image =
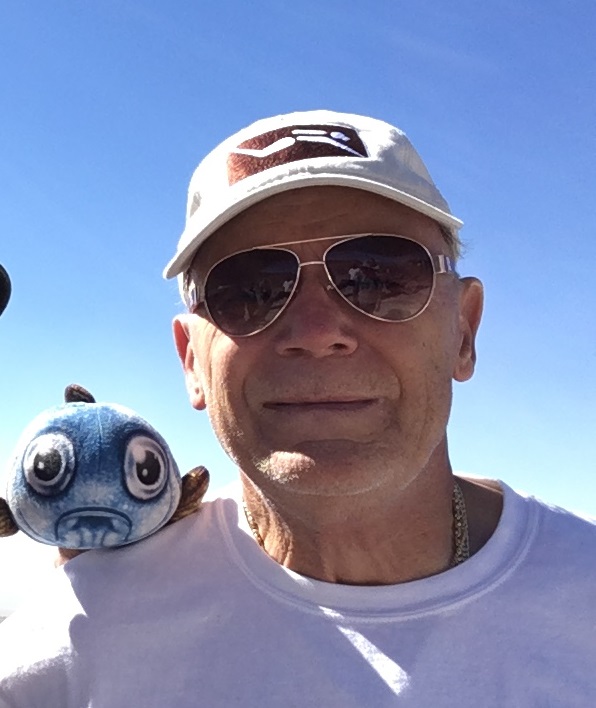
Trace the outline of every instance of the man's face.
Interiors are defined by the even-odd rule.
[[[206,408],[219,440],[241,469],[263,489],[281,485],[297,493],[322,495],[353,494],[389,485],[403,489],[430,464],[446,463],[445,432],[451,404],[452,379],[465,380],[472,375],[474,363],[474,337],[480,316],[482,296],[480,283],[439,274],[431,303],[421,315],[405,323],[380,322],[358,312],[327,287],[328,281],[321,265],[302,268],[298,291],[279,319],[257,335],[237,339],[224,334],[202,315],[183,315],[175,320],[174,331],[194,408]],[[211,266],[225,256],[253,246],[298,241],[293,248],[302,261],[319,260],[332,241],[299,243],[307,240],[363,233],[386,233],[406,236],[426,246],[434,254],[449,252],[436,222],[402,205],[367,192],[341,187],[311,187],[282,193],[253,206],[222,227],[203,246],[194,271],[203,278]]]

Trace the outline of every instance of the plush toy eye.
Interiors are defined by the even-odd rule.
[[[28,445],[23,460],[23,468],[26,480],[31,487],[40,494],[47,496],[53,496],[63,491],[69,483],[74,473],[75,467],[75,459],[74,448],[69,438],[62,433],[45,433],[36,438]]]
[[[164,487],[167,480],[168,464],[162,447],[153,439],[142,435],[137,435],[128,441],[124,462],[125,472],[125,479],[128,490],[135,497],[142,500],[150,499],[158,495]]]

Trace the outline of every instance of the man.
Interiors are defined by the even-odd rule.
[[[592,706],[596,689],[594,525],[515,493],[503,483],[453,477],[446,437],[453,382],[471,378],[483,298],[480,281],[456,275],[459,225],[405,134],[385,123],[364,117],[316,110],[258,121],[217,147],[198,167],[190,184],[187,225],[165,276],[177,276],[189,312],[175,318],[174,333],[192,406],[208,412],[217,437],[239,467],[240,482],[185,519],[141,543],[113,552],[91,551],[64,564],[42,607],[8,619],[1,640],[13,647],[0,672],[0,706],[268,706],[358,707],[365,706]],[[356,292],[350,270],[375,262],[374,276]],[[256,297],[266,279],[269,297]]]
[[[0,316],[4,311],[9,301],[11,293],[11,282],[8,274],[4,267],[0,263]]]

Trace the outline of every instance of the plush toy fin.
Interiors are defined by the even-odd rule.
[[[96,403],[95,399],[89,391],[79,384],[70,384],[65,388],[64,395],[65,403],[81,402],[84,403]]]
[[[173,515],[168,524],[173,523],[199,510],[204,496],[209,485],[210,478],[208,470],[202,466],[197,466],[182,477],[182,485],[180,501]]]
[[[0,498],[0,537],[7,537],[13,535],[18,532],[19,529],[7,503],[4,499]]]

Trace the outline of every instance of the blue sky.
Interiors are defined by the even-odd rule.
[[[462,236],[467,245],[461,273],[478,275],[486,285],[486,312],[480,333],[478,370],[472,382],[456,386],[449,441],[455,469],[498,478],[556,504],[596,515],[594,436],[596,425],[596,330],[594,280],[596,257],[596,44],[596,7],[587,0],[549,0],[539,3],[420,0],[414,4],[391,0],[306,0],[302,2],[221,0],[217,3],[146,0],[25,0],[0,5],[2,111],[0,118],[0,260],[13,278],[14,296],[0,323],[0,464],[7,462],[21,430],[40,411],[61,402],[64,385],[79,381],[100,400],[117,401],[143,414],[167,438],[183,472],[201,462],[211,470],[214,487],[231,480],[235,469],[216,445],[205,416],[190,409],[171,339],[170,320],[182,308],[175,284],[160,277],[183,227],[187,182],[197,162],[218,141],[257,118],[293,110],[325,108],[368,114],[398,125],[409,134],[455,214],[465,221]],[[0,542],[4,578],[0,607],[12,607],[50,562],[48,550],[18,537]]]

